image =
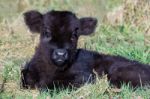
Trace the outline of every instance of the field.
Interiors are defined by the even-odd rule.
[[[0,63],[0,99],[150,99],[150,90],[146,87],[141,87],[136,89],[132,89],[129,85],[122,85],[121,89],[118,89],[110,85],[105,76],[97,79],[96,84],[92,85],[86,85],[81,88],[77,90],[62,90],[58,92],[55,89],[53,92],[45,93],[40,93],[36,90],[26,90],[20,89],[20,69],[23,64],[31,58],[34,53],[34,49],[38,43],[38,39],[39,35],[30,33],[23,21],[22,13],[28,10],[32,9],[36,9],[42,12],[45,12],[52,9],[57,10],[69,10],[74,12],[80,17],[89,16],[96,17],[99,22],[96,31],[93,35],[86,37],[81,37],[79,42],[78,47],[92,50],[97,51],[101,53],[116,55],[120,55],[132,60],[136,60],[145,63],[150,64],[150,1],[146,0],[83,0],[23,0],[0,0]]]

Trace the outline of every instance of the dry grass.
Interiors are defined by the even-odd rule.
[[[136,27],[139,27],[140,30],[142,30],[145,36],[145,44],[149,46],[150,46],[150,1],[148,0],[125,0],[124,3],[124,22],[126,22],[128,24],[132,25]]]
[[[149,25],[150,19],[150,4],[148,0],[135,0],[137,1],[131,0],[129,3],[129,0],[125,0],[122,5],[116,4],[117,0],[112,1],[98,0],[93,1],[93,0],[61,0],[63,1],[57,0],[35,0],[37,1],[31,0],[18,0],[11,2],[6,1],[2,0],[0,6],[3,5],[5,10],[0,10],[0,13],[3,13],[5,15],[0,15],[0,72],[0,86],[3,82],[3,78],[7,79],[4,87],[4,91],[2,94],[7,97],[17,97],[17,95],[25,97],[32,97],[35,99],[39,97],[39,93],[35,90],[21,90],[19,87],[19,82],[20,68],[22,64],[26,61],[30,59],[34,52],[34,50],[38,42],[38,35],[34,34],[31,34],[23,22],[23,18],[22,13],[27,10],[32,9],[37,9],[41,11],[45,11],[53,9],[60,10],[70,10],[75,12],[79,17],[85,16],[93,16],[98,18],[99,22],[95,35],[91,37],[81,37],[79,43],[79,47],[85,47],[89,49],[96,50],[100,52],[104,51],[104,53],[116,53],[121,55],[128,56],[131,58],[140,60],[145,63],[150,63],[150,23]],[[129,87],[123,87],[122,90],[118,89],[114,89],[109,86],[107,80],[105,77],[100,80],[94,85],[86,85],[80,89],[76,91],[71,92],[71,94],[66,93],[62,91],[60,94],[55,93],[57,94],[52,98],[56,99],[56,97],[67,99],[74,98],[82,99],[104,97],[103,99],[110,98],[114,97],[122,99],[127,99],[131,95],[138,99],[138,92],[133,92]],[[112,7],[106,6],[110,1],[109,5],[110,4],[117,5],[121,6],[121,9],[117,7],[113,10]],[[144,92],[148,97],[148,91],[145,92],[140,90],[139,94],[144,97]],[[44,94],[46,99],[51,99],[49,95]],[[102,20],[104,16],[110,16],[106,19]],[[12,10],[8,10],[9,6],[12,7]],[[144,42],[143,39],[143,35],[145,35]],[[109,14],[105,13],[109,10]],[[101,24],[104,24],[101,28]],[[123,26],[125,29],[123,30]],[[141,44],[145,42],[145,44]]]

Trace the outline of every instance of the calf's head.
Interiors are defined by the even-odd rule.
[[[28,28],[33,32],[39,33],[40,35],[40,46],[41,44],[45,52],[46,52],[49,57],[49,59],[47,60],[54,62],[52,63],[59,67],[62,67],[71,60],[74,55],[75,51],[76,53],[77,42],[80,35],[88,35],[94,32],[97,22],[98,21],[94,18],[90,17],[78,18],[74,13],[67,11],[50,11],[44,14],[41,14],[40,12],[33,10],[25,13],[24,12],[24,16],[25,22]]]

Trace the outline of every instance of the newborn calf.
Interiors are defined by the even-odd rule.
[[[72,12],[66,11],[51,11],[44,14],[42,14],[37,11],[31,11],[24,13],[24,16],[25,22],[28,28],[33,32],[39,33],[40,35],[40,41],[35,53],[33,57],[29,63],[28,62],[22,71],[21,70],[22,78],[21,76],[22,82],[22,86],[28,88],[28,87],[32,88],[37,87],[41,89],[50,88],[54,86],[54,84],[59,86],[68,86],[68,85],[77,87],[85,83],[86,82],[92,82],[94,79],[94,75],[92,72],[93,67],[95,63],[95,60],[89,55],[84,54],[83,52],[77,49],[77,42],[80,35],[87,35],[93,32],[95,29],[97,22],[98,21],[94,18],[88,17],[78,19]]]
[[[137,62],[126,59],[119,56],[115,56],[100,54],[95,52],[89,51],[82,49],[77,49],[77,42],[80,35],[88,35],[94,32],[97,22],[96,18],[88,17],[80,18],[76,17],[76,15],[71,12],[67,11],[50,11],[42,15],[40,12],[32,10],[24,13],[25,22],[28,28],[32,31],[40,34],[40,41],[35,53],[31,60],[25,65],[21,72],[22,76],[21,75],[22,88],[36,88],[43,89],[57,87],[69,87],[67,86],[79,87],[86,83],[91,83],[95,82],[95,75],[93,72],[94,69],[100,77],[103,73],[107,74],[110,81],[113,84],[120,86],[122,82],[127,82],[125,83],[131,82],[132,85],[135,86],[143,84],[148,84],[150,80],[150,68],[148,65],[144,65]]]

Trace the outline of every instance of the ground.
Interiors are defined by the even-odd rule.
[[[150,2],[146,0],[110,0],[76,0],[40,0],[14,0],[10,1],[4,0],[0,0],[0,53],[0,99],[8,99],[12,98],[17,99],[27,98],[44,99],[94,99],[128,99],[150,99],[150,89],[142,87],[134,90],[127,85],[122,85],[121,89],[114,88],[113,86],[110,86],[105,76],[97,79],[97,83],[93,85],[86,85],[81,88],[77,90],[63,90],[58,92],[56,91],[51,92],[51,94],[47,93],[43,93],[39,94],[38,90],[26,90],[20,89],[19,82],[20,84],[20,69],[22,65],[31,58],[34,52],[36,45],[38,42],[38,35],[30,33],[26,26],[24,25],[22,13],[30,9],[37,9],[42,12],[44,12],[52,9],[59,10],[70,10],[76,13],[79,17],[86,16],[92,16],[97,18],[99,22],[95,33],[88,37],[81,37],[79,43],[79,47],[97,51],[103,53],[123,56],[127,58],[136,60],[145,63],[150,64],[150,23]],[[4,85],[4,87],[1,86]]]

